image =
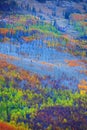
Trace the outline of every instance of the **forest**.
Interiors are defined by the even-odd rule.
[[[86,0],[72,0],[65,1],[55,0],[54,2],[51,0],[42,1],[40,0],[25,1],[7,0],[1,0],[0,3],[0,130],[87,130],[87,7]]]

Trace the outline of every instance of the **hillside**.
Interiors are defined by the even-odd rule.
[[[48,0],[1,0],[0,3],[0,130],[87,130],[87,5],[86,0]]]

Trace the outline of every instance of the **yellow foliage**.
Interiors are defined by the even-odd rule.
[[[80,94],[82,94],[83,95],[87,93],[87,81],[85,80],[81,80],[79,84],[78,85],[79,91],[80,89]]]
[[[84,90],[80,90],[80,94],[82,95],[86,94],[86,91]]]

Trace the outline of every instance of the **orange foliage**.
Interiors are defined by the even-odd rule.
[[[78,60],[65,60],[65,62],[69,65],[67,66],[73,67],[81,65],[80,64]]]
[[[15,70],[17,67],[9,63],[8,63],[4,60],[0,60],[0,69],[2,69],[7,68],[11,70]]]
[[[87,81],[85,80],[81,80],[79,84],[78,83],[78,88],[81,89],[86,90],[87,92]]]
[[[27,80],[31,85],[36,86],[36,84],[40,84],[40,83],[37,76],[35,75],[30,75],[27,71],[23,70],[20,70],[20,80]]]
[[[87,64],[87,60],[83,59],[84,60],[79,60],[82,62],[86,64]]]
[[[9,63],[6,61],[9,57],[9,56],[1,54],[0,55],[1,59],[0,60],[0,70],[3,69],[7,68],[8,72],[6,72],[6,73],[9,78],[9,75],[13,77],[14,78],[18,78],[20,80],[26,80],[30,83],[28,84],[31,84],[31,86],[36,86],[36,84],[40,84],[40,82],[38,76],[34,74],[35,75],[33,75],[26,71],[20,68],[20,69],[14,65]],[[11,57],[10,56],[10,61],[11,59],[15,60],[17,58]]]
[[[9,65],[8,63],[3,60],[0,60],[0,69],[5,68]]]
[[[9,31],[7,28],[0,28],[0,34],[6,35]]]
[[[28,42],[34,40],[36,38],[32,37],[22,37],[24,41]]]
[[[10,40],[9,38],[5,37],[3,38],[3,42],[6,42]]]
[[[87,22],[82,22],[83,27],[84,26],[87,26]]]
[[[79,21],[81,21],[87,19],[87,14],[81,15],[83,14],[72,14],[71,16],[72,20]]]
[[[0,130],[17,130],[15,127],[9,124],[4,122],[0,122]]]
[[[5,122],[1,122],[0,120],[0,130],[27,130],[26,128],[20,127],[22,126],[17,127]]]
[[[30,79],[29,80],[33,86],[36,86],[36,84],[40,84],[40,81],[39,81],[37,76],[36,75],[32,75]]]
[[[12,35],[13,34],[16,32],[12,29],[4,28],[0,28],[0,34],[6,35],[9,31]]]
[[[9,31],[11,34],[15,34],[15,30],[11,29],[9,29]]]
[[[30,76],[27,71],[23,70],[20,70],[20,80],[23,80],[30,79]]]
[[[85,80],[81,80],[79,84],[78,85],[79,91],[80,89],[80,94],[83,95],[86,93],[87,93],[87,81]]]
[[[74,39],[70,39],[70,42],[73,43],[74,46],[74,44],[77,45],[79,44],[79,40]]]
[[[51,67],[51,70],[53,66],[54,68],[54,64],[45,62],[42,62],[40,63],[49,67]]]
[[[6,60],[9,58],[11,60],[19,60],[19,58],[13,56],[2,54],[0,54],[1,59]]]

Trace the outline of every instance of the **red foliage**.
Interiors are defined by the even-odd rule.
[[[4,122],[0,121],[0,130],[27,130],[27,129],[21,126],[15,126],[11,124]]]
[[[0,130],[17,130],[15,127],[9,124],[4,122],[0,122]]]

